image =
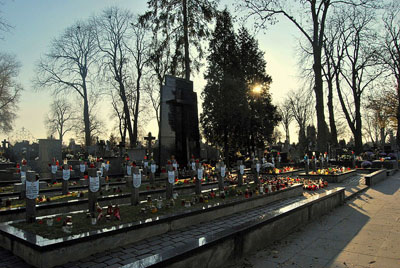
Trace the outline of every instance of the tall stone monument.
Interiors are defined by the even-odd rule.
[[[193,82],[183,79],[167,75],[165,78],[165,84],[161,88],[161,109],[160,125],[159,148],[159,161],[160,165],[165,165],[171,155],[175,155],[176,159],[179,164],[186,164],[192,155],[197,158],[200,157],[199,125],[197,103],[197,95],[193,90]]]

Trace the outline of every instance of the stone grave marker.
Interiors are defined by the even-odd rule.
[[[305,174],[308,175],[309,173],[309,158],[307,154],[305,154],[304,158]]]
[[[51,182],[52,184],[56,182],[57,172],[59,164],[57,159],[53,158],[53,162],[52,160],[50,167],[51,178]]]
[[[26,209],[26,221],[27,223],[31,223],[35,222],[36,218],[36,198],[38,197],[39,191],[39,176],[37,176],[35,172],[31,171],[27,171],[26,178]]]
[[[143,163],[143,175],[145,176],[149,176],[149,170],[150,168],[148,158],[147,156],[144,156]]]
[[[277,168],[279,169],[281,166],[281,157],[280,152],[277,152]]]
[[[238,180],[238,186],[242,186],[243,184],[244,167],[243,162],[242,160],[238,160],[237,163]]]
[[[194,158],[192,155],[192,157],[188,165],[189,165],[189,173],[191,177],[192,182],[195,178],[196,174],[196,163]]]
[[[26,161],[23,160],[21,164],[22,164],[20,170],[21,187],[20,190],[20,197],[21,199],[25,199],[26,195],[26,183],[28,168],[26,164]]]
[[[259,183],[259,177],[261,165],[258,160],[259,159],[253,158],[252,168],[253,172],[254,180],[254,182],[257,186]]]
[[[166,198],[167,200],[172,199],[173,189],[173,187],[175,180],[176,177],[175,168],[173,165],[172,161],[168,161],[166,171],[167,171],[166,190]]]
[[[132,174],[132,178],[131,197],[131,205],[135,205],[135,206],[139,204],[139,189],[141,185],[142,177],[141,171],[139,169],[136,165],[137,164],[133,163]]]
[[[44,174],[47,170],[47,165],[55,159],[62,159],[62,145],[61,140],[47,139],[39,139],[39,163],[40,171]]]
[[[328,168],[329,166],[329,157],[326,151],[324,154],[324,160],[325,168]]]
[[[222,191],[224,190],[224,181],[226,174],[226,167],[223,161],[221,160],[217,163],[216,167],[217,171],[218,185],[219,190]]]
[[[154,160],[152,158],[149,164],[150,166],[149,181],[151,185],[154,185],[155,181],[155,175],[157,168],[157,166]]]
[[[317,162],[316,164],[317,160],[317,159],[315,155],[315,152],[313,152],[312,161],[312,168],[315,173],[316,171]]]
[[[197,178],[195,184],[195,193],[200,196],[202,188],[201,180],[203,179],[204,173],[204,169],[198,159],[196,161],[196,174]]]
[[[68,194],[69,186],[68,182],[69,182],[71,171],[70,173],[70,168],[67,163],[67,159],[65,159],[62,168],[62,194],[64,195]]]
[[[80,178],[83,179],[84,179],[84,176],[87,169],[87,166],[85,162],[81,159],[79,164]]]
[[[93,164],[90,165],[92,166],[88,169],[89,185],[88,198],[89,212],[91,217],[95,219],[96,207],[98,193],[100,189],[101,188],[99,175],[96,168],[95,168]]]
[[[185,79],[165,75],[165,85],[161,86],[160,121],[159,144],[159,159],[157,160],[162,167],[166,164],[171,155],[176,155],[178,163],[188,163],[191,155],[200,156],[200,141],[198,117],[197,93],[193,91],[193,82]]]

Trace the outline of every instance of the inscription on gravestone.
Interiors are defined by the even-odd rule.
[[[200,147],[197,104],[197,94],[193,90],[193,82],[167,75],[165,78],[165,85],[161,87],[161,115],[160,122],[159,151],[160,165],[165,165],[168,159],[171,155],[175,155],[178,163],[187,163],[191,156],[200,157]]]

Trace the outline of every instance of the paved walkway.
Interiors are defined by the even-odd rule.
[[[367,267],[392,268],[400,267],[400,174],[398,173],[393,176],[362,193],[357,197],[348,201],[345,205],[336,209],[331,213],[308,225],[284,239],[266,248],[233,263],[226,267],[235,268],[284,267]]]

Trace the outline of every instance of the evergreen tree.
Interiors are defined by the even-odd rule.
[[[245,85],[245,96],[247,96],[247,102],[249,114],[246,121],[246,125],[242,128],[243,140],[247,141],[246,146],[248,150],[254,152],[256,147],[263,148],[266,142],[271,142],[271,138],[274,128],[281,119],[276,106],[272,105],[271,101],[271,97],[268,90],[272,79],[266,72],[266,62],[264,58],[264,53],[259,49],[257,40],[249,34],[246,28],[242,27],[239,32],[238,39],[240,51],[239,57],[241,72]]]
[[[224,150],[225,160],[229,165],[229,158],[230,148],[235,148],[238,144],[237,134],[244,123],[244,115],[246,112],[245,87],[240,75],[239,58],[239,49],[237,46],[236,39],[230,15],[226,9],[217,16],[216,26],[212,36],[209,47],[208,66],[205,76],[207,83],[202,94],[203,102],[203,112],[201,115],[201,123],[205,138],[212,144]]]
[[[213,0],[148,0],[149,11],[144,14],[140,19],[150,21],[154,25],[153,30],[155,36],[157,36],[157,44],[162,46],[155,49],[159,52],[167,47],[173,50],[173,53],[169,68],[172,75],[180,75],[184,74],[185,78],[189,80],[192,69],[198,70],[200,67],[200,60],[203,56],[202,41],[209,36],[208,24],[215,18],[217,1]],[[189,44],[193,46],[196,50],[190,53]]]
[[[216,26],[209,45],[208,68],[205,75],[207,83],[202,95],[203,99],[203,112],[201,116],[201,122],[205,138],[212,144],[224,150],[225,161],[229,162],[229,156],[238,150],[245,149],[249,152],[254,151],[256,147],[263,148],[266,142],[271,140],[272,133],[280,118],[276,106],[272,105],[268,89],[272,79],[265,71],[266,65],[263,52],[259,50],[257,42],[243,27],[237,37],[235,34],[230,15],[225,9],[217,18]],[[260,91],[253,91],[257,85]]]

